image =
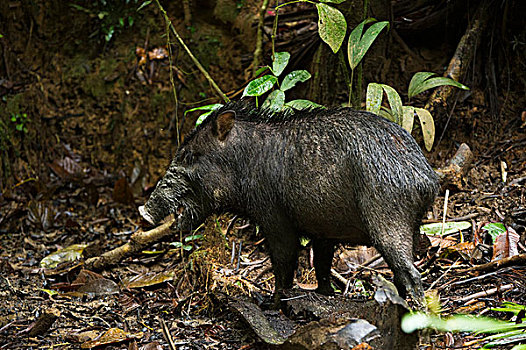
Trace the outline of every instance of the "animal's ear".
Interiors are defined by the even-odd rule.
[[[232,128],[234,124],[236,114],[235,111],[230,110],[222,113],[217,117],[216,122],[216,127],[218,139],[223,142]]]

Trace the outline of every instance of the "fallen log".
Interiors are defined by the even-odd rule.
[[[140,230],[134,233],[130,238],[129,242],[110,251],[106,252],[99,256],[88,259],[85,263],[85,268],[95,270],[101,270],[108,266],[114,265],[129,256],[132,256],[148,247],[152,244],[161,240],[171,235],[172,233],[171,227],[176,221],[173,217],[160,226],[148,231],[144,231]]]

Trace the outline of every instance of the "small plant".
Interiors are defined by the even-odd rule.
[[[26,113],[17,113],[11,115],[11,120],[15,125],[15,129],[20,132],[27,133],[28,131],[26,124],[30,121]]]
[[[243,93],[243,97],[248,96],[256,97],[256,107],[258,103],[257,98],[268,92],[277,84],[278,88],[270,93],[265,100],[261,107],[277,112],[289,109],[294,109],[298,110],[312,108],[323,107],[311,101],[299,99],[290,101],[285,103],[285,91],[294,87],[297,83],[307,81],[312,76],[306,70],[297,70],[289,73],[283,79],[280,86],[278,82],[278,78],[284,70],[287,65],[290,58],[290,54],[286,52],[279,52],[275,54],[272,67],[266,66],[261,68],[256,74],[260,74],[265,70],[269,69],[271,73],[263,76],[252,81],[247,85]],[[208,112],[202,114],[197,120],[195,126],[200,125],[210,113],[224,106],[223,104],[212,104],[194,108],[186,111],[185,113],[201,110]]]
[[[139,0],[118,0],[114,1],[104,0],[97,0],[89,2],[89,6],[82,6],[76,3],[71,3],[70,6],[75,9],[86,13],[91,17],[96,18],[99,23],[100,29],[91,34],[91,36],[97,35],[101,35],[104,39],[107,42],[111,41],[115,34],[127,27],[132,27],[134,23]],[[139,8],[145,7],[143,3]]]
[[[390,85],[375,83],[369,83],[366,95],[366,110],[373,113],[384,117],[400,125],[410,133],[413,128],[415,115],[419,117],[426,149],[430,151],[434,142],[435,132],[434,121],[429,111],[423,108],[402,105],[402,101],[399,94]],[[447,85],[452,86],[469,91],[468,87],[460,83],[449,78],[441,77],[432,77],[436,73],[426,72],[418,72],[411,79],[408,90],[408,98],[410,99],[416,95],[435,87]],[[382,103],[384,91],[385,92],[390,108],[382,107]]]
[[[243,97],[248,96],[252,96],[256,97],[256,107],[258,103],[257,97],[261,96],[269,91],[277,84],[279,88],[271,92],[263,103],[261,107],[277,112],[286,108],[303,109],[307,108],[320,107],[320,105],[307,100],[295,100],[285,103],[285,91],[294,87],[297,83],[307,81],[311,77],[310,73],[305,70],[300,70],[292,71],[284,77],[280,85],[277,78],[282,74],[289,61],[291,55],[287,52],[277,52],[274,56],[272,67],[265,66],[260,69],[258,74],[267,69],[272,73],[263,76],[252,81],[247,85],[243,93]]]
[[[348,60],[351,70],[351,74],[349,84],[349,105],[351,105],[351,101],[353,101],[353,90],[354,70],[358,67],[369,48],[380,33],[385,27],[389,28],[389,22],[385,21],[375,23],[370,26],[362,36],[365,25],[377,21],[373,18],[367,18],[359,24],[356,27],[350,34],[348,42]],[[358,91],[361,91],[362,86],[361,75],[358,76]]]

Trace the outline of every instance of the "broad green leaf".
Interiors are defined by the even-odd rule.
[[[75,244],[59,250],[43,258],[40,264],[41,267],[49,269],[52,269],[56,267],[61,263],[74,261],[80,259],[82,256],[83,250],[88,246],[85,244]]]
[[[408,91],[408,97],[410,98],[429,89],[441,86],[448,85],[455,87],[466,90],[470,88],[452,79],[444,77],[439,77],[429,78],[435,73],[427,72],[419,72],[414,75],[410,83]]]
[[[357,65],[353,64],[356,60],[355,56],[357,56],[357,51],[363,31],[365,24],[369,22],[366,21],[375,21],[374,19],[368,18],[357,25],[351,32],[349,36],[348,43],[348,61],[351,69],[355,69]]]
[[[308,100],[298,99],[297,100],[293,100],[286,103],[285,106],[298,110],[308,109],[321,108],[325,108],[324,106]]]
[[[266,75],[256,79],[250,82],[245,88],[243,93],[243,97],[248,96],[261,96],[272,88],[277,82],[277,77],[272,75]]]
[[[380,110],[381,104],[383,98],[383,94],[382,85],[375,83],[370,83],[367,88],[366,99],[366,110],[370,112],[378,115]]]
[[[347,0],[320,0],[320,2],[325,3],[332,3],[339,4]]]
[[[427,79],[436,74],[431,72],[418,72],[413,75],[413,76],[409,84],[408,91],[408,97],[410,98],[415,95],[416,87],[420,86]]]
[[[435,134],[435,126],[434,121],[429,111],[428,112],[426,109],[414,107],[415,111],[419,118],[424,140],[425,148],[426,146],[427,151],[431,151],[433,145]]]
[[[517,328],[514,323],[502,321],[496,319],[484,317],[477,317],[465,315],[456,315],[446,318],[442,318],[436,315],[431,314],[427,314],[420,312],[408,313],[402,317],[401,327],[404,332],[409,333],[419,329],[430,328],[442,331],[450,332],[461,331],[471,332],[494,333]]]
[[[471,223],[466,221],[462,221],[458,222],[446,222],[444,225],[444,230],[443,235],[446,235],[469,229],[472,227]],[[442,223],[433,223],[420,226],[420,233],[428,235],[439,235],[442,231]]]
[[[269,94],[264,102],[261,107],[264,109],[268,109],[277,112],[281,110],[283,108],[285,99],[285,94],[283,91],[279,90],[275,90]]]
[[[496,237],[500,234],[508,232],[507,231],[505,225],[501,223],[490,223],[482,227],[482,229],[486,230],[491,236],[493,240],[494,241]]]
[[[318,20],[318,31],[321,39],[329,45],[334,53],[338,51],[342,44],[346,34],[347,24],[344,15],[340,11],[335,8],[322,3],[317,3],[316,5],[318,12],[319,19]]]
[[[403,128],[410,133],[411,133],[413,128],[414,122],[414,116],[415,110],[414,112],[414,107],[410,106],[402,106],[403,117],[402,120],[401,124],[402,128]]]
[[[526,344],[517,344],[519,345],[515,345],[511,350],[526,350]]]
[[[289,61],[290,57],[290,53],[286,52],[276,52],[274,57],[272,71],[275,76],[279,76],[283,71],[287,65]]]
[[[389,86],[384,84],[381,84],[381,85],[387,96],[389,104],[391,108],[392,114],[394,118],[394,122],[400,125],[401,121],[403,117],[402,110],[402,102],[400,97],[396,90]]]
[[[348,47],[348,56],[350,67],[354,70],[358,65],[374,41],[382,30],[390,24],[386,21],[375,23],[368,28],[363,36],[361,36],[365,24],[375,20],[373,19],[366,19],[359,24],[351,34],[349,38]]]
[[[310,79],[311,75],[308,71],[304,70],[298,70],[291,72],[285,76],[283,80],[281,85],[281,89],[282,91],[286,91],[290,89],[295,86],[298,82],[304,82]]]

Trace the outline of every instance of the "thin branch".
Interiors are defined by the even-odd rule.
[[[164,18],[172,32],[183,47],[194,63],[211,85],[218,94],[225,102],[229,102],[230,100],[221,90],[208,73],[186,45],[181,37],[176,30],[168,16],[166,12],[158,0],[155,0],[158,6],[164,17]]]
[[[260,8],[259,15],[257,31],[256,42],[256,46],[253,59],[252,66],[252,74],[254,78],[257,70],[262,61],[263,31],[264,23],[264,17],[266,12],[269,5],[269,0],[264,0]],[[276,18],[277,16],[277,10],[276,12]]]

